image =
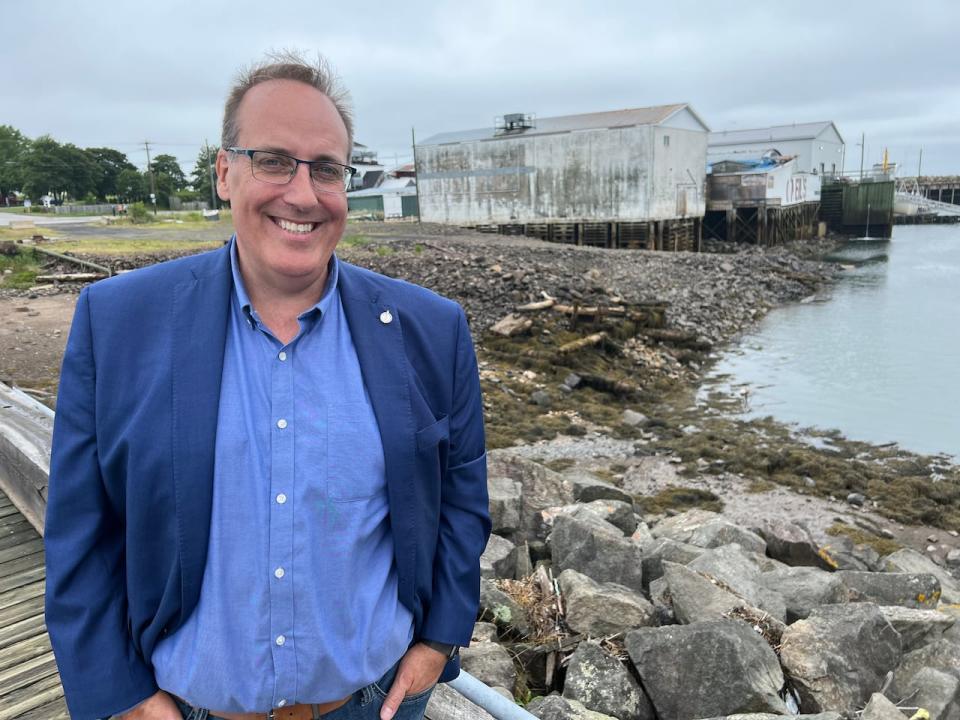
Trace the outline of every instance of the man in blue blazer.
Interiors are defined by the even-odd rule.
[[[223,146],[217,158],[218,193],[231,203],[236,236],[221,250],[165,263],[95,284],[81,292],[63,363],[55,424],[45,539],[47,563],[46,621],[73,718],[304,718],[350,716],[402,720],[420,717],[433,685],[458,674],[457,648],[468,644],[479,604],[479,559],[489,533],[482,409],[475,356],[463,312],[456,304],[418,287],[349,265],[333,255],[346,223],[352,124],[346,101],[326,67],[287,54],[241,75],[225,107]]]

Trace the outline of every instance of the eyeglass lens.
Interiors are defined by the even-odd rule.
[[[281,184],[289,182],[297,170],[297,160],[281,154],[264,151],[255,151],[251,159],[253,173],[256,178],[266,182]],[[350,176],[346,168],[335,163],[320,161],[309,162],[311,181],[319,188],[327,188],[335,187],[341,190],[345,188]]]

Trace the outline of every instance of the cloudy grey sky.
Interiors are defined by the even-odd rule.
[[[960,175],[960,3],[944,0],[760,2],[574,2],[570,1],[396,2],[333,3],[320,0],[163,0],[151,3],[125,3],[118,0],[0,0],[0,124],[10,124],[32,138],[45,133],[80,146],[114,146],[140,166],[146,165],[142,140],[151,140],[153,151],[175,154],[188,172],[204,139],[217,142],[223,98],[235,70],[271,49],[291,47],[326,53],[352,92],[357,115],[357,139],[379,151],[382,162],[409,161],[411,126],[421,139],[438,132],[489,126],[505,112],[527,112],[548,116],[688,101],[712,129],[720,130],[833,119],[847,143],[847,169],[859,167],[860,134],[865,132],[867,164],[879,161],[884,147],[914,175],[922,146],[924,173]]]

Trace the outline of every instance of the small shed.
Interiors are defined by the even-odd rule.
[[[353,191],[347,194],[349,212],[368,213],[388,219],[392,218],[415,217],[417,213],[417,191],[415,182],[411,177],[401,178],[386,177],[375,187]]]

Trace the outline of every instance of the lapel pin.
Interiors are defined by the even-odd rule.
[[[392,322],[393,318],[392,313],[388,310],[386,310],[381,313],[379,317],[380,321],[384,324],[388,324]]]

